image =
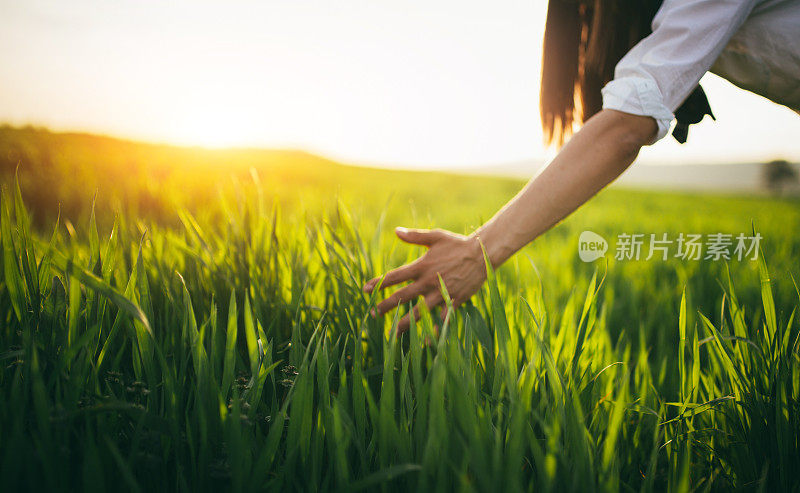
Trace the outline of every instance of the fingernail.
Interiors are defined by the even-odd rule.
[[[396,227],[395,231],[398,233],[407,233],[408,231],[408,229],[404,227]]]

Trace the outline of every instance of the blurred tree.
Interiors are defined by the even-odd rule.
[[[780,194],[788,190],[796,188],[800,185],[797,172],[787,160],[775,160],[765,163],[763,169],[763,178],[765,187],[774,194]]]

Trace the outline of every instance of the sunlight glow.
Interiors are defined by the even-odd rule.
[[[538,85],[545,0],[494,3],[455,0],[394,2],[302,0],[243,1],[222,6],[214,2],[181,0],[162,5],[128,0],[107,3],[82,0],[66,3],[49,0],[0,0],[0,44],[15,48],[0,51],[0,123],[45,125],[58,130],[82,130],[145,140],[212,147],[234,146],[300,148],[348,162],[415,167],[458,167],[520,161],[540,162],[553,152],[543,149],[538,114]],[[718,120],[697,126],[685,147],[666,139],[643,152],[641,160],[653,162],[725,162],[783,157],[800,161],[800,119],[792,112],[709,76],[706,88]]]

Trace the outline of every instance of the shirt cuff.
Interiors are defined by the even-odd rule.
[[[657,136],[647,145],[652,145],[666,135],[674,118],[674,114],[665,106],[661,92],[655,82],[649,79],[637,77],[624,77],[610,81],[602,90],[603,104],[603,109],[611,109],[631,114],[643,116],[649,116],[655,119],[658,127]]]

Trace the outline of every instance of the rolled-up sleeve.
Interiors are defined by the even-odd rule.
[[[666,0],[655,16],[652,26],[653,32],[632,48],[620,61],[615,68],[614,79],[602,89],[603,107],[637,115],[650,116],[658,123],[658,134],[651,144],[664,137],[668,132],[676,110],[694,89],[703,75],[709,70],[730,39],[744,22],[758,0]]]

